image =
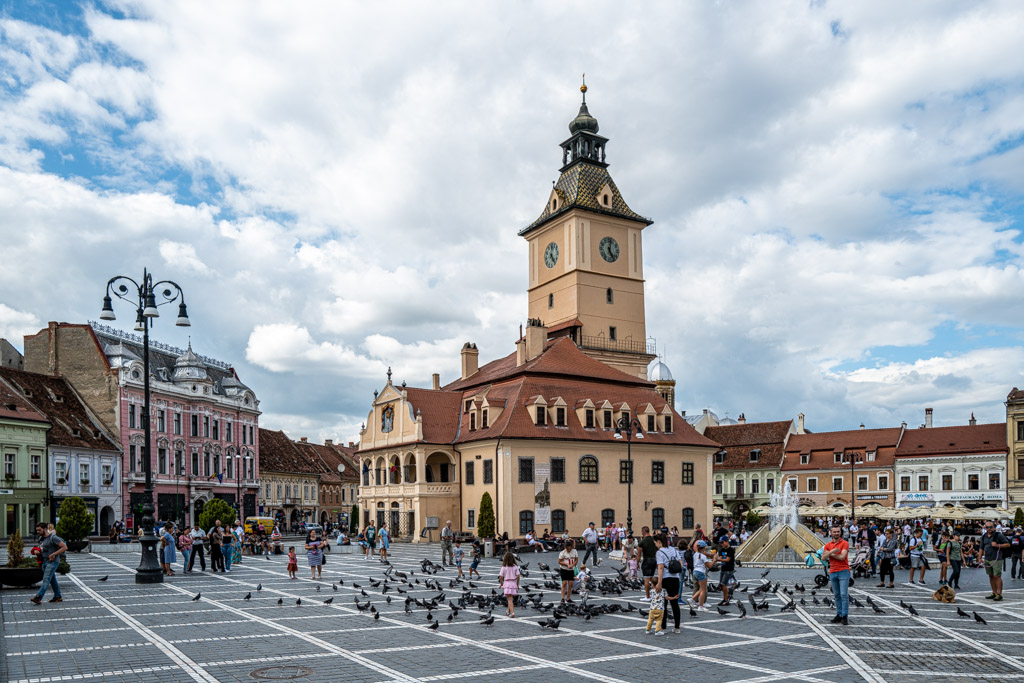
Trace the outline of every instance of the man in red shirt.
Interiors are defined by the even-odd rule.
[[[829,563],[829,575],[835,602],[836,614],[830,623],[848,625],[850,569],[848,559],[849,545],[842,537],[842,528],[838,525],[832,525],[831,530],[832,540],[824,546],[822,554],[822,561]]]

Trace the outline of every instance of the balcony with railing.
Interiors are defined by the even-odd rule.
[[[581,335],[578,346],[582,349],[602,350],[641,355],[656,355],[656,345],[645,341],[635,341],[630,338],[619,340],[613,340],[603,336]]]

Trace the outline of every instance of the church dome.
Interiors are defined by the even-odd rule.
[[[580,131],[590,132],[596,134],[599,130],[599,125],[597,119],[590,115],[585,100],[581,106],[578,114],[569,124],[569,130],[572,135]]]
[[[665,365],[662,361],[658,360],[649,368],[648,377],[649,381],[674,381],[673,376],[667,365]]]
[[[174,378],[186,380],[204,379],[208,378],[205,362],[199,356],[193,352],[189,343],[187,350],[175,359]]]

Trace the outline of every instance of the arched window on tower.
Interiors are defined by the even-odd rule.
[[[606,291],[606,303],[610,304],[614,304],[614,296],[613,289],[609,287]]]
[[[548,307],[549,309],[553,308],[554,302],[554,297],[553,293],[549,293],[548,300]]]

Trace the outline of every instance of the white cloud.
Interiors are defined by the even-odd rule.
[[[381,8],[323,2],[294,7],[272,2],[162,3],[125,0],[116,19],[103,5],[84,8],[87,35],[70,35],[17,20],[0,19],[0,231],[6,250],[0,285],[8,309],[34,316],[21,327],[49,319],[81,320],[94,314],[107,277],[155,266],[185,287],[192,329],[158,328],[160,339],[179,344],[187,333],[205,353],[231,360],[263,397],[264,423],[320,432],[352,428],[390,363],[398,378],[425,385],[435,370],[452,380],[463,341],[477,342],[485,361],[508,354],[526,312],[526,249],[516,231],[536,217],[557,173],[566,124],[578,108],[577,71],[588,71],[590,109],[609,138],[610,170],[632,208],[657,220],[645,233],[648,331],[668,353],[683,406],[716,405],[752,419],[775,419],[804,410],[820,430],[913,415],[925,401],[962,418],[970,401],[991,416],[1017,377],[1021,279],[1021,149],[1010,149],[1024,130],[1024,63],[1015,59],[1024,8],[998,0],[961,6],[918,3],[650,4],[640,13],[629,5],[525,5],[512,13],[462,4],[403,5],[403,19],[380,40]],[[1002,330],[997,341],[974,340],[948,358],[934,348],[955,330]],[[941,372],[885,356],[893,348],[944,359]],[[333,396],[290,386],[322,374],[338,381]],[[565,40],[567,24],[587,41]],[[892,364],[893,381],[872,375]]]
[[[29,312],[17,310],[0,302],[0,338],[5,338],[20,350],[23,350],[23,336],[38,332],[40,328],[40,321],[37,316]]]

